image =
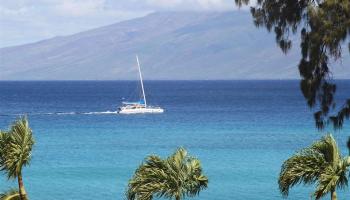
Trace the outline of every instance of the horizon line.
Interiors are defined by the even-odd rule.
[[[290,79],[144,79],[144,81],[299,81],[302,79],[293,78]],[[115,80],[111,79],[101,80],[91,79],[85,80],[75,79],[63,80],[57,79],[59,80],[0,80],[0,82],[102,82],[121,81],[140,81],[137,79],[129,79]],[[347,78],[343,78],[339,79],[331,79],[335,81],[338,80],[350,80],[350,78],[346,79]]]

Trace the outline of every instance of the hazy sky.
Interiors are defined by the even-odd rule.
[[[161,11],[182,11],[186,10],[207,11],[221,11],[237,9],[233,0],[0,0],[0,47],[10,46],[32,42],[61,35],[67,35],[97,27],[110,24],[127,19],[143,16],[150,12]]]

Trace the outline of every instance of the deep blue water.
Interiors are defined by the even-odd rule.
[[[0,82],[0,129],[7,129],[10,123],[20,114],[27,113],[36,141],[31,165],[24,170],[24,183],[31,200],[55,200],[70,199],[74,200],[113,199],[123,199],[127,184],[134,171],[146,156],[152,154],[169,155],[179,146],[186,147],[190,154],[194,155],[202,161],[204,172],[209,178],[209,187],[193,199],[210,200],[273,200],[282,199],[278,189],[277,180],[281,164],[298,149],[308,146],[312,141],[321,137],[322,133],[315,129],[311,110],[307,107],[299,89],[299,81],[145,81],[149,104],[160,105],[166,109],[165,114],[151,115],[117,115],[106,112],[115,110],[121,101],[132,98],[137,88],[137,82],[126,81],[86,82],[72,82]],[[295,200],[309,199],[314,186],[300,187],[291,189],[289,199]],[[334,134],[344,154],[348,154],[345,143],[350,134],[348,122],[343,130]],[[337,100],[342,100],[350,96],[350,81],[338,81]],[[12,186],[16,186],[16,182],[6,180],[5,175],[0,175],[0,189],[3,190]],[[339,193],[339,199],[350,199],[350,189]]]

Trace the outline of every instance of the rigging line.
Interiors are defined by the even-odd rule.
[[[140,80],[142,89],[143,98],[145,106],[147,106],[147,103],[145,94],[143,82],[141,70],[140,65],[139,59],[137,54],[136,56],[138,67]]]

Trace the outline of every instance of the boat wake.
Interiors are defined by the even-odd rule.
[[[98,112],[57,112],[39,113],[24,113],[6,114],[1,114],[0,112],[0,116],[14,116],[31,115],[109,115],[118,114],[118,112],[116,111],[102,111]]]
[[[106,111],[102,112],[86,112],[81,114],[90,115],[105,115],[114,114],[118,114],[118,112],[116,111]]]

